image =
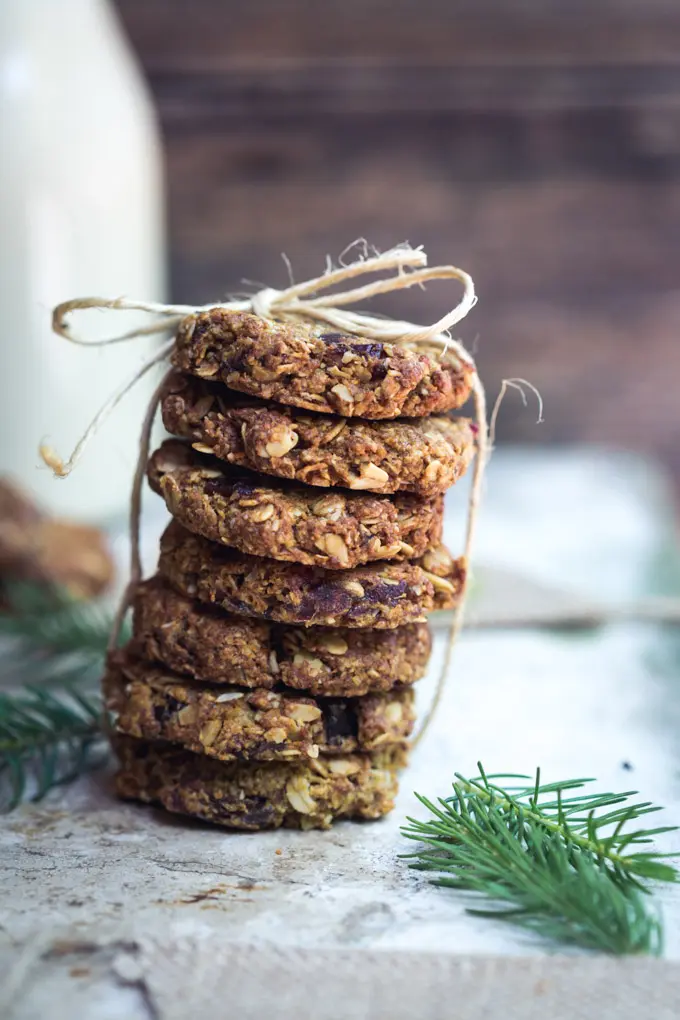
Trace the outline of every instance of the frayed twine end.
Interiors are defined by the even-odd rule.
[[[43,444],[39,448],[39,454],[44,464],[51,469],[56,477],[61,478],[68,477],[72,469],[72,464],[66,464],[53,448],[47,445]]]

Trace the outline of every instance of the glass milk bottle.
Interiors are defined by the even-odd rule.
[[[99,433],[70,477],[59,481],[39,462],[38,445],[46,441],[65,458],[109,393],[140,364],[158,341],[151,337],[96,350],[75,346],[51,332],[51,307],[66,299],[85,296],[128,297],[158,301],[164,299],[163,186],[158,131],[150,98],[116,16],[106,0],[0,0],[0,474],[13,476],[51,511],[101,523],[118,516],[126,506],[144,406],[158,378],[144,378]],[[115,335],[140,322],[140,313],[90,311],[77,313],[72,322],[75,333],[93,338]]]

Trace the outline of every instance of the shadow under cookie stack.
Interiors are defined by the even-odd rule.
[[[384,344],[218,308],[188,316],[180,327],[161,404],[164,426],[177,439],[167,439],[148,461],[148,483],[163,498],[173,518],[162,537],[157,575],[139,585],[133,604],[133,637],[110,658],[104,683],[106,702],[115,720],[118,794],[233,828],[253,830],[279,827],[327,828],[335,818],[378,818],[392,808],[415,719],[413,683],[425,674],[432,644],[426,613],[455,606],[463,587],[465,566],[441,545],[444,491],[464,472],[474,453],[474,426],[466,419],[445,416],[469,396],[472,369],[452,355],[440,360],[400,345]]]

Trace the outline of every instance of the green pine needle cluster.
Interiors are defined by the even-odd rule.
[[[2,666],[1,685],[46,684],[53,686],[60,685],[98,683],[112,622],[110,613],[96,603],[75,601],[67,597],[34,585],[22,584],[3,588],[3,597],[9,603],[10,611],[0,614],[0,639],[2,643]]]
[[[76,602],[36,586],[20,585],[2,589],[11,611],[0,614],[0,639],[2,643],[2,673],[0,677],[0,809],[10,810],[26,798],[39,799],[53,787],[76,777],[100,759],[102,711],[98,692],[111,625],[110,615],[96,604]]]
[[[89,697],[73,689],[62,689],[57,692],[30,686],[23,692],[16,694],[0,693],[0,775],[6,810],[11,810],[30,792],[32,799],[38,800],[57,784],[64,783],[78,776],[97,760],[101,733],[101,708],[97,697]]]
[[[437,873],[436,884],[483,895],[494,905],[470,908],[470,913],[516,923],[542,936],[607,953],[644,953],[658,956],[662,948],[662,925],[647,896],[650,881],[678,881],[678,871],[664,859],[670,856],[648,848],[656,836],[674,829],[671,825],[646,829],[638,825],[639,819],[660,809],[647,802],[631,803],[634,791],[618,794],[581,792],[591,779],[578,779],[541,785],[539,769],[532,786],[506,786],[508,782],[530,778],[516,775],[486,775],[480,762],[480,776],[469,780],[456,773],[452,796],[435,802],[416,795],[432,817],[425,821],[410,819],[403,835],[423,844],[415,853],[406,855],[415,869]]]

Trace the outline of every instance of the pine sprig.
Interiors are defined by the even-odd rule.
[[[479,763],[480,776],[469,780],[457,773],[452,796],[436,803],[417,795],[432,817],[425,821],[410,819],[403,835],[424,845],[409,857],[414,868],[440,874],[434,883],[479,894],[498,904],[498,909],[473,908],[469,912],[516,923],[545,937],[611,953],[660,953],[662,946],[662,928],[658,917],[646,904],[644,894],[649,880],[678,881],[678,871],[664,859],[672,856],[638,848],[650,845],[656,835],[675,829],[671,825],[647,829],[634,827],[640,818],[659,809],[647,802],[631,803],[634,792],[594,794],[581,792],[591,779],[580,779],[541,785],[539,769],[533,786],[507,786],[497,783],[529,778],[515,775],[487,775]]]
[[[3,588],[3,594],[9,605],[11,611],[0,616],[0,636],[29,639],[54,651],[79,651],[88,649],[100,652],[106,645],[111,625],[111,616],[99,603],[75,600],[55,590],[48,591],[35,585],[25,584],[14,584]]]
[[[97,697],[86,695],[74,689],[61,691],[57,694],[49,690],[30,687],[18,694],[0,693],[0,780],[6,810],[12,810],[29,792],[33,800],[39,799],[52,787],[75,778],[93,763],[93,753],[101,735],[101,706]]]
[[[102,708],[97,690],[103,671],[111,620],[108,611],[93,603],[76,602],[67,596],[32,585],[13,585],[2,590],[11,611],[0,614],[0,640],[2,644],[0,690],[0,808],[10,810],[27,797],[38,799],[54,786],[77,777],[98,760],[102,723]]]
[[[0,639],[2,643],[2,685],[22,685],[85,686],[88,682],[95,683],[100,678],[112,623],[110,612],[96,603],[74,601],[67,596],[45,591],[37,586],[23,584],[2,590],[11,610],[0,615]],[[123,641],[129,636],[124,632]]]

